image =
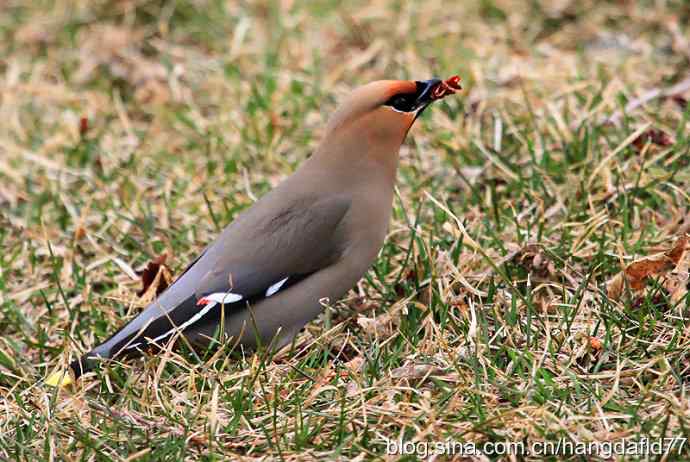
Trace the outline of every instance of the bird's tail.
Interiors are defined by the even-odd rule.
[[[75,381],[84,374],[94,369],[99,362],[99,358],[94,357],[89,353],[72,362],[67,369],[57,371],[46,378],[45,383],[50,386],[61,388],[69,385]]]
[[[58,371],[49,376],[45,381],[48,386],[63,387],[68,385],[85,373],[94,369],[102,360],[118,358],[129,358],[141,356],[144,349],[151,348],[157,348],[175,333],[184,329],[185,323],[190,316],[198,311],[195,296],[192,295],[174,305],[175,309],[165,310],[162,306],[159,299],[152,303],[136,317],[121,328],[107,340],[80,358],[72,362],[66,370]]]

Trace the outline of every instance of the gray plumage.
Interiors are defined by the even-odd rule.
[[[237,217],[174,283],[136,317],[105,342],[70,365],[76,377],[91,369],[98,359],[138,355],[149,346],[160,346],[181,332],[193,345],[206,345],[214,335],[222,318],[225,334],[245,347],[254,348],[258,343],[280,347],[289,342],[304,325],[319,314],[325,301],[335,302],[354,286],[371,265],[384,242],[391,211],[399,148],[417,116],[438,95],[439,81],[378,81],[356,89],[328,122],[323,140],[315,152],[295,173]]]

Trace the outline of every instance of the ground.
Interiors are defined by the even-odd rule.
[[[665,460],[687,460],[690,410],[687,390],[690,351],[686,235],[690,228],[690,163],[688,129],[690,86],[690,7],[683,1],[358,1],[165,1],[7,0],[0,7],[0,458],[11,460],[291,460],[399,458],[401,440],[411,461],[429,456],[432,442],[482,443],[637,442],[666,437],[674,447]],[[108,336],[153,296],[151,291],[140,296],[142,269],[163,255],[173,277],[240,211],[290,173],[312,152],[336,103],[357,85],[381,78],[425,79],[457,74],[463,78],[464,91],[435,105],[416,124],[402,149],[391,231],[375,265],[356,287],[302,332],[293,345],[274,356],[218,350],[193,354],[183,346],[139,360],[112,364],[60,391],[41,380]],[[600,446],[588,455],[560,454],[551,460],[623,459]],[[484,455],[466,456],[473,460],[512,459],[484,448]],[[538,454],[520,454],[511,460],[542,460]]]

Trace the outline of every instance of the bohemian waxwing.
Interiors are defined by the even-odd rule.
[[[236,218],[156,300],[107,340],[71,364],[69,372],[56,372],[46,380],[46,384],[64,386],[95,366],[99,360],[139,356],[144,351],[157,348],[181,334],[193,345],[209,345],[222,322],[224,334],[244,347],[253,348],[260,344],[278,348],[291,341],[304,325],[319,314],[325,301],[336,301],[354,286],[374,261],[384,241],[391,212],[399,149],[414,121],[429,104],[461,88],[458,76],[443,81],[436,79],[422,81],[376,81],[355,89],[329,120],[322,140],[315,152],[298,170]]]

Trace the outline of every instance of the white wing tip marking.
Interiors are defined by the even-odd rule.
[[[208,311],[219,303],[222,304],[230,304],[242,300],[243,296],[230,292],[226,293],[218,292],[219,293],[214,293],[200,299],[199,302],[203,301],[203,308],[189,319],[180,325],[174,327],[168,331],[152,339],[151,343],[155,343],[167,337],[176,331],[182,331],[192,324],[196,322],[204,316]],[[142,342],[137,342],[126,347],[125,349],[132,349],[140,346]]]
[[[275,294],[284,284],[287,281],[288,277],[285,277],[285,278],[277,282],[269,287],[266,291],[265,296],[269,297]]]
[[[226,293],[220,292],[216,292],[218,293],[213,293],[203,298],[216,303],[225,304],[230,304],[242,300],[243,296],[235,293],[230,292]]]

